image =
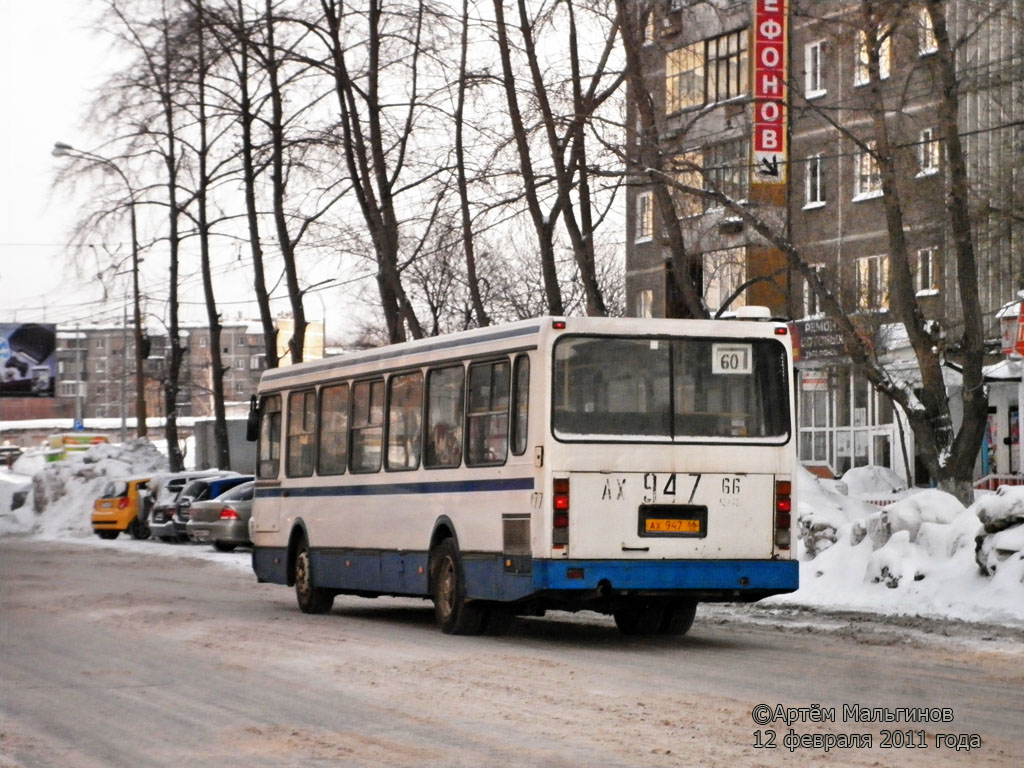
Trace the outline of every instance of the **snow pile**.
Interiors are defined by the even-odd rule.
[[[898,477],[878,468],[861,468],[842,477],[851,490],[851,499],[831,491],[805,471],[798,478],[798,515],[801,537],[798,547],[801,588],[795,593],[770,599],[774,602],[861,611],[1014,623],[1024,622],[1024,488],[1001,487],[998,493],[986,494],[966,510],[954,497],[934,489],[914,491],[882,509],[865,504],[858,496],[874,499],[903,490]]]
[[[90,519],[93,503],[109,479],[168,470],[167,459],[146,439],[137,439],[122,445],[101,444],[61,461],[45,464],[32,474],[30,491],[26,502],[19,509],[9,510],[14,493],[21,486],[8,482],[0,484],[0,534],[31,534],[46,538],[80,537],[93,536]],[[36,469],[39,460],[25,456],[12,467],[17,476],[26,469]]]
[[[846,485],[849,495],[856,497],[873,497],[895,494],[907,490],[907,484],[903,479],[889,468],[869,465],[849,469],[842,477],[842,482]]]
[[[850,498],[835,491],[829,483],[823,482],[801,467],[797,478],[798,518],[797,522],[799,539],[807,556],[813,558],[837,542],[840,530],[859,519],[872,513],[876,508],[865,502]]]
[[[1001,486],[996,493],[982,498],[973,507],[985,532],[977,537],[976,561],[984,574],[989,575],[999,572],[1001,563],[1010,560],[1009,566],[1013,568],[1013,559],[1019,560],[1024,549],[1024,487]]]

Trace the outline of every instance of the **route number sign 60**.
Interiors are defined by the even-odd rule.
[[[744,374],[749,375],[752,371],[752,348],[751,344],[717,343],[712,345],[712,373],[727,375]]]

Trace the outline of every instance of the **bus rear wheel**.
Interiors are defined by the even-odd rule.
[[[481,634],[486,626],[487,613],[483,608],[466,599],[464,575],[458,551],[453,541],[449,538],[440,542],[431,552],[432,595],[435,607],[435,620],[444,634],[469,635]]]
[[[310,614],[321,614],[329,612],[333,606],[334,592],[315,586],[313,579],[310,563],[308,543],[304,539],[299,542],[295,557],[294,574],[294,582],[297,602],[302,612]]]
[[[614,621],[622,634],[631,636],[650,635],[660,631],[666,616],[664,606],[654,603],[650,603],[635,601],[622,606],[613,612]]]
[[[685,635],[693,624],[697,607],[697,600],[682,600],[671,604],[665,608],[664,615],[659,631],[664,634],[679,636]]]

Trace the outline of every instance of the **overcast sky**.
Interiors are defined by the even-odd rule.
[[[104,137],[90,133],[82,119],[95,91],[118,66],[109,37],[90,28],[102,5],[94,0],[0,0],[0,146],[0,195],[0,322],[106,323],[120,322],[126,300],[118,294],[101,304],[102,288],[94,276],[81,278],[69,269],[67,243],[81,203],[51,189],[55,171],[68,160],[51,156],[54,143],[60,141],[88,151],[101,145]],[[239,281],[222,281],[217,293],[227,319],[258,317],[250,282],[244,288]],[[337,296],[329,292],[312,292],[305,306],[308,320],[327,319],[329,335],[341,332],[349,325]],[[198,278],[194,276],[183,287],[182,321],[206,322]],[[166,266],[155,262],[144,266],[143,292],[165,296]],[[156,300],[143,311],[160,316],[166,309]],[[129,238],[126,226],[123,243],[106,243],[127,252]],[[282,297],[275,311],[288,309]],[[310,276],[310,282],[334,275]]]
[[[92,92],[103,80],[111,65],[108,55],[109,43],[87,29],[93,4],[87,0],[0,0],[0,73],[0,133],[2,148],[0,179],[0,321],[46,320],[56,322],[78,319],[73,306],[94,293],[66,271],[64,246],[76,211],[73,203],[50,189],[57,160],[50,153],[55,140],[78,144],[89,139],[80,119]]]

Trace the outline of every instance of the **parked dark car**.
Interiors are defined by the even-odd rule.
[[[171,508],[170,513],[160,518],[160,522],[166,521],[173,512],[174,503],[178,495],[187,483],[196,478],[221,476],[230,473],[220,470],[211,470],[207,469],[153,474],[151,479],[146,489],[140,491],[140,502],[138,506],[139,523],[148,528],[153,519],[156,507]]]
[[[195,502],[211,499],[240,484],[254,479],[252,475],[243,475],[236,473],[224,473],[219,475],[203,477],[191,480],[183,488],[171,504],[162,505],[158,504],[154,508],[150,525],[153,535],[163,541],[188,541],[187,527],[189,507]]]
[[[189,509],[189,520],[186,527],[189,538],[194,542],[211,542],[217,551],[230,552],[238,546],[251,546],[248,528],[254,494],[255,483],[251,481],[239,485],[211,500],[194,502]]]

